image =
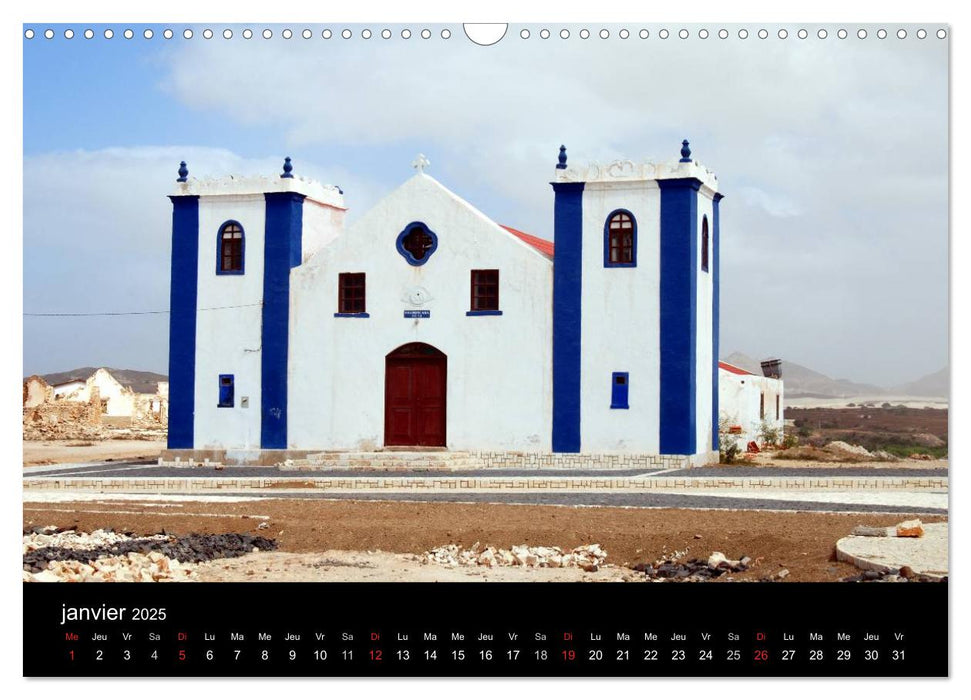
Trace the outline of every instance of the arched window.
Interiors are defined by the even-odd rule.
[[[218,274],[243,274],[244,268],[244,233],[241,225],[234,221],[228,221],[222,225],[219,231],[217,271]]]
[[[708,272],[709,268],[709,229],[707,216],[703,216],[702,229],[701,252],[701,267],[703,271]]]
[[[636,265],[636,221],[633,215],[627,210],[616,210],[609,215],[605,224],[605,267],[624,266],[632,267]]]

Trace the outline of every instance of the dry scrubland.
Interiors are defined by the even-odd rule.
[[[801,446],[821,447],[833,441],[840,441],[863,447],[869,451],[882,451],[904,458],[916,453],[939,459],[947,456],[948,442],[948,409],[912,408],[885,403],[880,405],[857,405],[840,408],[786,408],[785,417],[795,425],[787,432],[797,438]]]

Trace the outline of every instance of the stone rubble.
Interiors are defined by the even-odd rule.
[[[907,537],[918,538],[924,536],[924,530],[920,519],[912,519],[896,524],[898,525],[887,527],[875,527],[860,525],[855,527],[851,532],[851,536],[874,537]]]
[[[898,537],[923,537],[924,533],[921,521],[917,518],[912,520],[905,521],[896,525],[895,534]]]
[[[862,457],[872,458],[874,455],[864,447],[857,445],[852,445],[843,441],[832,441],[825,446],[826,449],[838,451],[858,455]]]
[[[904,566],[899,569],[891,568],[883,571],[865,570],[858,574],[840,579],[841,582],[870,582],[897,583],[918,582],[923,583],[936,582],[947,583],[949,577],[945,576],[938,580],[916,572],[908,566]]]
[[[276,541],[262,537],[233,533],[218,535],[191,534],[178,537],[164,533],[146,536],[135,536],[132,532],[120,533],[106,528],[87,533],[50,527],[31,528],[23,534],[23,582],[63,581],[67,582],[112,581],[139,582],[193,580],[195,563],[221,558],[237,557],[255,551],[269,551],[277,549]]]
[[[682,560],[688,554],[686,550],[675,552],[650,563],[639,563],[633,567],[634,571],[644,574],[648,580],[660,582],[671,581],[683,581],[690,582],[707,581],[721,576],[727,573],[738,573],[748,570],[753,564],[752,557],[744,556],[737,560],[729,559],[723,552],[714,551],[706,560],[695,558]]]
[[[477,541],[471,548],[463,549],[457,544],[445,545],[425,552],[417,557],[418,561],[423,564],[435,564],[447,567],[466,566],[482,566],[487,567],[510,566],[553,568],[577,567],[589,572],[598,571],[606,559],[608,553],[598,544],[584,545],[567,552],[558,547],[516,545],[508,549],[500,549],[490,546],[481,549]]]

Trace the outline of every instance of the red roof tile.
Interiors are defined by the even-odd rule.
[[[523,232],[504,225],[500,225],[506,230],[537,250],[546,256],[552,258],[554,254],[554,243]]]
[[[743,369],[725,362],[719,360],[719,368],[727,371],[731,373],[742,375],[751,375],[754,374]]]

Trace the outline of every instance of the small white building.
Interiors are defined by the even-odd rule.
[[[168,457],[266,461],[301,452],[422,447],[503,455],[548,455],[548,464],[583,464],[582,455],[638,466],[703,464],[717,459],[718,185],[713,173],[693,160],[684,141],[680,160],[661,164],[622,162],[569,167],[562,147],[552,183],[555,243],[500,225],[423,171],[429,163],[420,155],[416,173],[347,228],[342,190],[293,176],[289,157],[280,177],[191,180],[183,163],[174,195],[169,379],[171,392]]]
[[[740,450],[744,451],[749,442],[754,441],[761,447],[763,441],[759,438],[764,422],[769,429],[778,431],[780,441],[784,430],[783,383],[781,377],[758,375],[726,362],[719,362],[719,409],[723,427],[727,428],[730,434],[736,436]]]
[[[77,397],[86,390],[86,380],[82,378],[73,378],[68,380],[52,385],[52,393],[54,399],[65,399],[69,400],[80,401]],[[87,402],[87,396],[82,401]]]

